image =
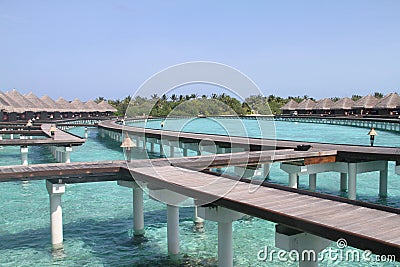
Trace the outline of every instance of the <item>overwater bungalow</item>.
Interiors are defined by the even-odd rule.
[[[316,104],[317,103],[310,99],[305,99],[300,103],[299,104],[297,108],[298,114],[315,114],[314,106],[315,108]]]
[[[400,96],[396,93],[390,93],[385,96],[381,99],[379,101],[374,107],[374,111],[375,110],[377,115],[397,115],[399,112],[398,106],[400,106]]]
[[[77,112],[78,113],[79,113],[77,109],[69,102],[63,98],[61,97],[60,97],[55,101],[59,108],[60,108],[61,116],[64,118],[73,118]]]
[[[61,109],[54,100],[49,97],[48,95],[45,95],[40,98],[42,101],[47,103],[52,109],[52,110],[49,115],[49,118],[52,119],[58,119],[62,118],[61,115]]]
[[[352,112],[352,108],[355,104],[355,101],[347,97],[343,98],[342,98],[337,101],[330,107],[331,113],[331,114],[338,115],[350,115]]]
[[[363,97],[357,101],[355,103],[352,107],[354,114],[366,115],[373,114],[375,105],[377,104],[379,100],[373,96],[369,94],[368,95]]]
[[[118,111],[116,109],[107,102],[107,101],[104,100],[98,104],[99,108],[99,112],[100,111],[102,116],[109,116]]]
[[[320,115],[330,114],[331,112],[331,108],[334,104],[334,103],[331,99],[327,98],[323,99],[322,99],[317,102],[313,109],[315,112],[315,114],[322,114]]]
[[[0,93],[0,98],[6,103],[7,103],[6,107],[3,112],[4,112],[3,119],[5,121],[13,121],[21,119],[25,119],[25,109],[22,105],[11,98],[7,95],[1,92]]]
[[[34,116],[36,120],[37,119],[47,119],[48,117],[48,113],[50,112],[54,112],[54,111],[51,106],[50,106],[45,102],[41,100],[41,99],[31,92],[28,94],[24,95],[24,99],[25,98],[31,102],[38,110],[39,111],[36,111]]]
[[[282,114],[285,115],[293,115],[293,114],[296,110],[299,104],[295,101],[292,99],[290,99],[288,103],[286,103],[282,108],[281,106]]]
[[[76,110],[75,116],[84,117],[88,117],[89,115],[89,110],[82,101],[81,101],[77,98],[75,98],[72,102],[71,100],[71,104]]]
[[[100,114],[99,107],[97,103],[92,100],[88,100],[88,101],[84,103],[84,104],[87,109],[89,113],[89,116],[92,117],[99,116]]]

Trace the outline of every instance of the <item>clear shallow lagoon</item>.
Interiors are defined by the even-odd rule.
[[[49,201],[44,181],[0,183],[0,196],[2,203],[0,210],[0,266],[177,266],[168,262],[166,238],[166,212],[165,205],[145,197],[145,217],[146,233],[145,238],[133,238],[132,225],[132,193],[130,189],[117,186],[115,182],[76,184],[67,185],[66,192],[63,196],[64,240],[64,255],[52,255],[51,251],[49,221]],[[297,263],[276,261],[270,262],[261,262],[257,260],[257,252],[267,246],[274,250],[274,224],[257,218],[252,218],[234,222],[234,238],[235,266],[297,266]],[[215,266],[217,254],[217,224],[208,220],[205,224],[205,233],[193,232],[192,210],[184,207],[180,212],[180,246],[182,255],[186,254],[178,265],[183,266]],[[282,139],[368,145],[368,129],[340,126],[285,122],[276,122],[277,138]],[[362,174],[358,176],[358,198],[366,201],[375,202],[400,207],[400,177],[394,174],[394,162],[389,167],[389,178],[388,197],[384,202],[378,198],[378,173]],[[89,138],[85,144],[72,153],[71,161],[93,161],[123,159],[119,144],[111,140],[100,140],[96,129],[89,128]],[[233,132],[239,122],[225,119],[220,123],[210,124],[201,119],[186,125],[181,130],[210,133],[239,135],[243,131]],[[317,186],[320,191],[339,195],[339,173],[326,173],[318,176]],[[48,149],[43,147],[30,147],[29,154],[30,163],[39,163],[54,162]],[[0,154],[0,165],[20,164],[19,147],[4,147]],[[378,130],[377,145],[400,146],[400,139],[398,134]],[[282,184],[287,184],[287,174],[280,170],[278,163],[271,169],[271,181]],[[372,266],[370,262],[334,262],[324,261],[320,266]],[[256,121],[244,120],[244,124],[250,136],[259,137],[260,133],[255,125]],[[83,137],[83,128],[75,128],[70,131]],[[307,188],[308,177],[300,177],[301,186]],[[138,149],[132,154],[141,159],[145,155]],[[173,130],[173,121],[167,121],[164,128]],[[376,266],[397,266],[392,263],[373,265]],[[160,121],[154,121],[152,127],[158,128]],[[217,126],[228,124],[232,125],[221,129]],[[270,127],[263,126],[262,120],[261,124],[268,132]]]

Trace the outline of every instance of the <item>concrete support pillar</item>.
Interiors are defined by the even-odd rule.
[[[311,191],[315,191],[316,189],[316,182],[317,174],[309,174],[309,190]]]
[[[194,227],[196,231],[202,231],[202,230],[204,227],[204,219],[198,216],[198,207],[196,204],[194,207]]]
[[[218,266],[221,267],[233,267],[233,249],[232,228],[232,222],[218,222]]]
[[[139,235],[144,235],[144,221],[143,200],[143,190],[144,184],[138,184],[138,182],[132,181],[120,181],[122,180],[118,181],[117,182],[118,185],[130,188],[132,188],[133,192],[133,223],[134,235],[138,236]]]
[[[21,164],[25,166],[28,165],[28,147],[24,146],[22,146],[20,147],[21,159]]]
[[[233,250],[232,227],[232,222],[241,218],[245,215],[244,214],[221,207],[212,206],[210,207],[203,207],[199,208],[199,216],[205,219],[214,221],[218,222],[218,267],[233,267]]]
[[[134,234],[137,235],[143,235],[144,233],[144,222],[143,201],[143,191],[141,187],[137,185],[133,189],[133,204]]]
[[[14,134],[10,134],[10,138],[11,140],[14,139]]]
[[[187,148],[183,148],[183,157],[187,157],[188,155],[188,149]]]
[[[0,141],[3,140],[3,134],[0,134]],[[3,149],[3,146],[0,146],[0,149]]]
[[[65,147],[64,150],[63,155],[64,153],[63,162],[65,163],[69,163],[71,162],[70,157],[70,155],[72,151],[72,147]]]
[[[297,188],[298,184],[298,177],[297,173],[289,173],[289,187],[296,188]]]
[[[318,253],[327,247],[332,241],[308,233],[302,232],[298,230],[282,225],[276,225],[275,240],[275,246],[284,250],[288,251],[297,251],[298,253],[299,267],[318,267]]]
[[[173,158],[175,154],[175,147],[174,146],[170,146],[170,157]]]
[[[168,250],[168,254],[171,256],[175,256],[179,254],[179,207],[167,204],[167,234]]]
[[[164,144],[160,143],[160,156],[165,156],[164,147],[163,149],[163,145]]]
[[[267,180],[270,178],[270,172],[271,164],[269,163],[266,163],[262,164],[262,171],[263,177],[266,181]]]
[[[61,249],[63,246],[63,227],[62,214],[61,197],[64,192],[65,194],[65,184],[54,184],[46,180],[46,187],[49,194],[50,200],[50,212],[51,234],[51,239],[52,245],[54,250]]]
[[[340,190],[343,192],[347,191],[347,173],[341,173],[340,176]]]
[[[356,199],[356,188],[357,180],[356,182],[357,170],[357,163],[348,163],[348,198],[354,200]]]
[[[84,138],[87,139],[88,137],[88,129],[89,128],[85,127],[84,132]]]
[[[153,153],[154,153],[154,143],[152,140],[150,143],[150,152]]]
[[[379,192],[379,196],[383,197],[387,197],[387,192],[388,174],[388,163],[386,160],[384,164],[384,169],[382,170],[380,170],[380,177]]]

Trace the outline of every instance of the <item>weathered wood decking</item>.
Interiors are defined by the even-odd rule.
[[[224,145],[241,146],[247,146],[253,151],[273,148],[280,149],[293,149],[300,145],[309,145],[318,150],[337,150],[337,160],[350,162],[359,161],[387,160],[388,161],[400,161],[400,148],[392,147],[380,147],[376,146],[372,147],[364,146],[337,144],[333,144],[310,142],[279,140],[275,140],[260,138],[253,138],[233,136],[228,136],[208,134],[191,133],[163,130],[146,129],[139,127],[126,126],[115,123],[115,121],[104,121],[99,123],[99,128],[120,132],[128,132],[134,135],[140,135],[149,138],[154,138],[168,140],[187,142],[199,142],[202,140],[211,140],[218,144]]]
[[[48,179],[55,183],[71,183],[124,180],[129,181],[135,180],[145,182],[151,187],[167,189],[195,199],[202,203],[210,203],[298,229],[335,241],[340,238],[345,238],[349,245],[362,249],[368,249],[378,254],[394,255],[400,261],[400,210],[398,209],[378,206],[320,194],[274,186],[251,184],[234,179],[191,170],[170,165],[183,159],[155,159],[153,160],[139,160],[128,163],[124,161],[116,161],[61,164],[44,164],[28,166],[14,166],[0,167],[0,181],[4,181]],[[192,157],[195,163],[195,158],[199,159],[200,157]]]
[[[22,132],[18,130],[14,132],[10,132],[8,133],[23,134],[27,136],[32,135],[38,136],[39,135],[43,136],[43,138],[27,139],[6,139],[0,140],[0,146],[36,146],[41,145],[64,146],[74,146],[81,145],[86,141],[79,137],[56,128],[54,138],[52,138],[50,131],[51,124],[42,124],[40,127],[41,134],[38,133],[37,130],[32,130],[33,135],[28,131],[25,130]],[[4,133],[0,130],[0,134]],[[3,132],[6,133],[6,131]]]

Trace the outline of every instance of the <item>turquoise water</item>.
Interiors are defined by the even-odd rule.
[[[180,247],[183,258],[177,263],[168,261],[166,239],[166,206],[145,196],[144,200],[146,233],[144,238],[133,237],[132,226],[132,191],[113,182],[78,184],[67,185],[63,200],[64,238],[64,253],[52,254],[50,242],[49,215],[49,201],[44,181],[27,182],[0,183],[0,195],[2,203],[0,207],[0,266],[216,266],[217,250],[217,223],[206,221],[204,234],[193,231],[193,211],[189,208],[180,208]],[[274,250],[274,224],[257,218],[247,218],[233,223],[235,266],[297,266],[297,263],[280,261],[262,262],[257,259],[257,253],[266,246]],[[282,122],[278,122],[276,126],[278,138],[341,143],[354,143],[368,145],[367,130],[349,127]],[[119,144],[109,139],[100,139],[96,129],[89,127],[89,137],[86,143],[72,153],[71,160],[75,162],[123,159]],[[399,177],[394,174],[394,163],[389,164],[389,179],[388,198],[384,200],[378,198],[378,173],[360,174],[358,181],[358,199],[400,207],[400,186]],[[231,134],[238,122],[226,120],[204,124],[205,120],[197,120],[185,125],[184,131],[210,132],[221,131]],[[340,196],[338,185],[339,173],[326,173],[318,176],[318,190]],[[47,148],[39,147],[30,147],[29,160],[31,164],[49,162],[54,162]],[[19,148],[5,147],[0,152],[0,165],[20,164]],[[398,135],[390,132],[378,131],[377,144],[382,145],[397,146],[400,140]],[[320,266],[397,266],[392,263],[374,265],[367,262],[332,262],[325,260]],[[271,135],[270,124],[262,125],[264,131],[258,131],[254,121],[244,121],[245,128],[251,136],[258,136],[265,132]],[[271,169],[271,181],[280,184],[287,184],[287,176],[276,163]],[[132,153],[135,158],[141,158],[145,156],[139,148]],[[84,128],[74,128],[71,132],[83,136]],[[301,186],[307,188],[308,178],[300,177]],[[174,129],[172,120],[165,124],[165,129]],[[153,126],[158,128],[159,122],[155,121]],[[180,127],[183,123],[176,122]]]

